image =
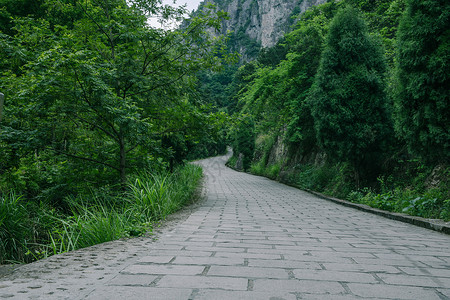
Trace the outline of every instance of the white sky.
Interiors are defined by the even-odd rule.
[[[192,10],[197,10],[198,6],[202,0],[168,0],[163,0],[163,4],[167,4],[176,7],[186,4],[186,8],[188,12],[192,12]],[[150,18],[148,23],[155,27],[161,27],[156,18]],[[174,2],[174,1],[175,1],[175,5]]]
[[[197,9],[199,4],[202,1],[200,0],[178,0],[177,3],[179,5],[181,5],[186,4],[187,6],[188,11],[192,11],[193,9]]]

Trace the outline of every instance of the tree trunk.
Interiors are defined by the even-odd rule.
[[[360,188],[360,172],[359,170],[355,165],[354,170],[354,176],[357,190],[361,189]]]
[[[2,93],[0,93],[0,123],[2,120],[3,109],[4,101],[4,94]]]
[[[119,162],[120,182],[123,189],[125,188],[126,184],[126,157],[125,144],[124,139],[122,134],[121,133],[119,138],[120,156]]]

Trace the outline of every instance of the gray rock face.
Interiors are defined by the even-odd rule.
[[[290,30],[290,25],[292,25],[292,21],[291,17],[295,14],[303,13],[309,8],[326,2],[326,0],[205,0],[204,4],[208,3],[212,3],[216,5],[218,10],[223,10],[229,14],[230,19],[225,21],[222,28],[222,34],[230,31],[234,33],[238,36],[235,47],[241,54],[245,53],[245,39],[248,43],[249,39],[256,42],[262,47],[273,47],[281,37]]]

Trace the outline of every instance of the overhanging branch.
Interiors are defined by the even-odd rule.
[[[53,148],[49,148],[52,150],[58,153],[69,157],[78,159],[95,163],[106,166],[113,169],[117,171],[120,171],[120,169],[108,163],[100,161],[90,158],[80,156],[72,154],[62,151]]]

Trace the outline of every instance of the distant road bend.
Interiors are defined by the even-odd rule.
[[[14,273],[0,279],[0,299],[188,299],[334,299],[410,299],[437,300],[450,299],[450,236],[338,205],[294,188],[260,177],[234,171],[224,166],[226,157],[217,157],[197,162],[205,168],[207,196],[185,220],[163,230],[158,239],[140,238],[112,242],[56,256],[21,267]]]

